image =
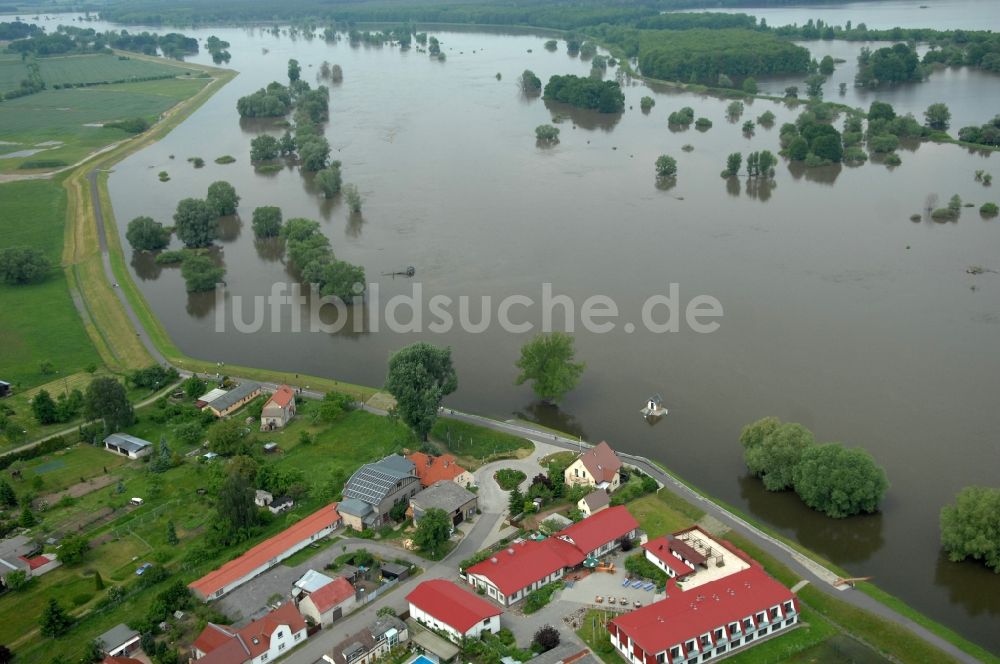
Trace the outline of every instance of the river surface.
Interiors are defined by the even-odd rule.
[[[136,280],[181,351],[202,359],[324,375],[360,384],[381,385],[388,353],[420,339],[452,347],[461,385],[447,405],[502,418],[522,417],[658,459],[701,488],[756,517],[996,652],[1000,650],[1000,576],[975,563],[952,564],[939,551],[938,512],[964,485],[996,485],[1000,466],[1000,351],[1000,273],[967,274],[973,264],[1000,270],[1000,220],[982,220],[976,208],[999,194],[973,180],[978,168],[1000,175],[997,157],[948,145],[923,144],[900,149],[902,165],[892,170],[878,163],[807,170],[781,161],[773,187],[718,177],[728,152],[778,148],[777,128],[797,115],[782,104],[756,100],[737,123],[726,120],[727,101],[634,83],[626,85],[627,110],[618,117],[572,112],[520,94],[516,79],[528,67],[544,81],[553,74],[587,74],[590,63],[543,48],[544,36],[520,33],[438,32],[448,61],[437,62],[414,50],[358,47],[232,28],[184,32],[229,40],[237,77],[166,138],[116,165],[109,187],[121,233],[129,219],[146,214],[168,224],[180,198],[203,195],[210,181],[226,178],[242,195],[238,218],[224,219],[218,255],[228,270],[223,333],[212,294],[187,296],[177,268],[160,268],[142,255],[129,257]],[[425,295],[469,296],[472,323],[482,320],[481,296],[491,296],[494,322],[481,332],[395,333],[386,328],[330,333],[290,333],[291,308],[279,311],[280,329],[238,333],[231,318],[234,298],[267,295],[275,282],[291,282],[279,248],[254,241],[249,217],[259,205],[279,205],[286,216],[317,218],[340,258],[363,265],[382,302],[419,284]],[[886,467],[892,486],[878,516],[833,521],[804,508],[793,494],[770,494],[745,472],[737,439],[743,425],[767,414],[803,423],[821,440],[864,446]],[[343,66],[344,82],[331,87],[331,117],[325,131],[349,181],[365,195],[363,216],[350,216],[340,200],[325,201],[295,168],[257,175],[249,163],[249,139],[261,132],[281,133],[266,123],[240,123],[235,100],[273,80],[284,80],[292,56],[312,83],[323,59]],[[506,333],[495,322],[499,300],[515,293],[532,297],[536,306],[513,308],[512,319],[540,324],[543,283],[575,302],[577,356],[588,364],[581,383],[557,409],[538,405],[527,386],[514,386],[515,362],[530,333]],[[947,99],[955,116],[979,124],[1000,111],[998,78],[948,69],[919,84],[886,92],[898,110],[920,113],[929,103]],[[649,332],[640,322],[644,300],[677,283],[680,312],[696,295],[712,295],[725,309],[716,332]],[[582,330],[578,313],[584,300],[595,293],[612,297],[621,314],[614,331],[603,335]],[[667,130],[666,115],[684,105],[715,122],[708,132]],[[957,194],[972,204],[955,223],[935,224],[922,211]],[[557,147],[536,147],[533,130],[557,113],[568,113]],[[656,185],[652,164],[661,152],[676,156],[680,171],[674,187]],[[651,426],[638,413],[648,395],[662,393],[670,415]],[[745,138],[740,123],[769,109],[778,116],[774,127]],[[415,280],[380,275],[415,265]],[[860,45],[810,44],[848,55]],[[638,110],[643,94],[657,99],[649,115]],[[212,160],[226,153],[238,161],[223,167]],[[186,160],[197,155],[208,163],[197,171]],[[962,6],[976,12],[985,4],[969,0]],[[434,320],[424,305],[424,327]],[[779,90],[787,81],[763,81]]]

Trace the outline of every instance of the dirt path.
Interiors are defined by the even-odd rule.
[[[74,498],[79,498],[99,489],[109,486],[117,481],[117,477],[107,474],[88,479],[89,480],[75,484],[64,490],[41,496],[35,503],[39,503],[43,502],[50,506],[54,505],[67,496]]]

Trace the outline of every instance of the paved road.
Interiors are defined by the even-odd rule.
[[[671,492],[702,507],[706,513],[716,518],[730,528],[749,538],[764,550],[808,580],[819,590],[884,618],[903,627],[961,662],[973,663],[977,660],[915,622],[865,594],[854,590],[837,590],[830,583],[836,575],[734,514],[701,496],[641,456],[621,454],[628,461],[656,479]],[[578,440],[543,432],[515,423],[500,421],[447,409],[442,412],[444,416],[527,438],[569,450],[578,450],[583,444]],[[336,641],[330,635],[352,633],[374,619],[377,601],[338,625],[337,629],[320,634],[287,659],[291,662],[313,663]],[[453,578],[457,573],[457,564],[446,565],[448,560],[462,560],[477,551],[500,515],[483,514],[470,534],[445,560],[431,567],[421,578]],[[116,284],[111,268],[103,213],[99,205],[96,167],[87,174],[90,187],[105,274],[110,284]],[[121,289],[114,288],[138,336],[153,358],[165,366],[168,362],[155,346]],[[401,600],[409,590],[405,588],[389,594],[389,601],[398,608],[405,603]],[[309,398],[323,398],[321,393],[304,391],[302,395]],[[264,384],[265,389],[276,389],[276,385]],[[372,412],[385,413],[373,408],[365,408]],[[480,534],[490,519],[495,520]],[[177,367],[183,376],[191,374]]]

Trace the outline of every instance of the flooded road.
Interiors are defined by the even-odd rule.
[[[726,119],[726,100],[626,84],[626,113],[599,117],[549,105],[520,93],[516,78],[528,67],[540,77],[589,71],[590,63],[543,48],[543,35],[438,31],[447,61],[393,48],[367,48],[237,29],[204,29],[184,32],[228,39],[238,77],[168,136],[117,165],[109,185],[120,232],[134,216],[149,215],[168,224],[179,199],[202,195],[213,180],[229,180],[242,197],[238,218],[225,219],[220,244],[229,294],[222,333],[213,295],[187,296],[178,270],[131,257],[136,280],[179,349],[197,358],[325,375],[360,384],[381,385],[389,352],[420,339],[452,347],[461,386],[448,405],[502,418],[523,417],[658,459],[704,490],[767,523],[993,650],[1000,650],[1000,577],[976,564],[950,564],[940,555],[937,514],[962,486],[997,484],[1000,375],[1000,274],[968,275],[969,266],[1000,268],[1000,220],[983,220],[977,206],[1000,195],[973,180],[974,170],[1000,172],[998,158],[953,146],[924,144],[900,150],[902,165],[892,170],[881,164],[806,169],[781,161],[774,185],[719,178],[729,152],[778,148],[778,127],[798,114],[779,103],[755,101],[735,123]],[[245,299],[269,294],[273,283],[292,281],[278,245],[255,242],[249,222],[254,207],[278,204],[286,216],[318,219],[339,258],[363,265],[382,302],[419,284],[425,296],[468,297],[471,322],[512,294],[541,301],[545,284],[573,301],[578,357],[588,364],[581,384],[557,410],[536,404],[528,387],[513,386],[520,347],[530,336],[487,324],[482,332],[394,333],[387,326],[335,333],[290,333],[291,308],[282,309],[273,328],[245,335],[234,330],[231,309],[236,295]],[[793,494],[770,494],[745,472],[737,439],[742,425],[767,414],[803,423],[821,440],[864,446],[886,467],[892,486],[879,515],[836,522],[805,509]],[[283,129],[239,121],[235,100],[273,80],[285,80],[287,59],[295,57],[310,83],[323,60],[343,66],[344,82],[331,88],[331,117],[325,131],[345,175],[366,197],[361,218],[349,215],[340,199],[323,200],[295,167],[258,175],[249,164],[249,140],[263,130],[279,136]],[[921,112],[930,102],[947,100],[959,124],[984,122],[997,113],[998,78],[951,69],[885,95],[901,111]],[[716,332],[650,332],[640,323],[643,304],[652,296],[670,294],[675,283],[679,311],[698,295],[712,295],[725,309]],[[595,293],[613,298],[621,314],[613,332],[587,333],[578,322],[581,303]],[[708,132],[668,130],[666,116],[684,105],[715,123]],[[928,203],[938,207],[955,193],[972,204],[955,223],[935,224],[923,212]],[[662,152],[676,157],[680,171],[673,187],[657,186],[652,164]],[[671,414],[653,427],[637,413],[647,396],[661,392]],[[557,146],[536,147],[533,128],[565,113]],[[740,125],[769,109],[777,115],[775,126],[745,137]],[[512,318],[541,325],[541,306],[518,308]],[[414,280],[380,275],[411,265],[417,269]],[[657,99],[649,115],[638,110],[643,94]],[[816,48],[857,49],[860,45],[823,43]],[[236,164],[216,165],[214,158],[233,154]],[[208,163],[197,170],[186,159],[198,156]],[[556,308],[556,327],[563,328],[564,309]],[[789,82],[761,82],[781,90]]]

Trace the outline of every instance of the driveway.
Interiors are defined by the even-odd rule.
[[[526,478],[520,487],[523,492],[527,491],[533,477],[545,471],[538,460],[561,449],[530,436],[524,436],[533,441],[536,450],[528,457],[523,459],[510,459],[491,462],[480,467],[474,473],[476,482],[479,487],[479,503],[481,511],[500,514],[507,511],[509,493],[500,488],[492,476],[496,471],[505,468],[520,470],[525,473]]]

